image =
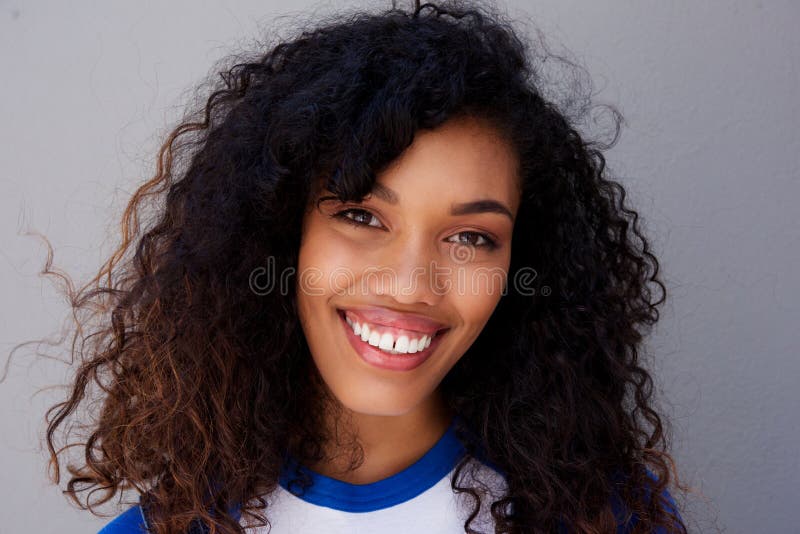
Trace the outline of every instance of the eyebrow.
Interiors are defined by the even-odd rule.
[[[455,216],[462,215],[482,213],[498,213],[506,216],[513,222],[513,216],[510,210],[502,203],[496,200],[490,199],[485,199],[455,204],[451,205],[451,209],[450,214]],[[372,192],[375,196],[391,204],[398,204],[398,196],[393,190],[377,182],[374,185]]]

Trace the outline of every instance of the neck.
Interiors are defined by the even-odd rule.
[[[339,480],[355,484],[368,484],[391,476],[410,466],[432,448],[445,432],[451,421],[454,413],[441,398],[437,391],[410,412],[397,416],[376,415],[351,412],[346,413],[350,427],[348,433],[356,439],[363,450],[363,461],[353,469],[349,469],[352,449],[340,443],[330,443],[326,445],[326,458],[308,467],[320,474]],[[336,436],[338,432],[332,431],[328,434]],[[330,421],[331,429],[336,422]]]

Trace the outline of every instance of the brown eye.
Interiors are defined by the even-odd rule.
[[[466,236],[466,239],[459,239],[455,242],[459,244],[480,248],[485,248],[489,250],[493,250],[497,248],[497,245],[495,241],[487,235],[482,233],[477,232],[465,231],[455,235],[462,237]]]
[[[349,209],[341,210],[331,216],[357,226],[381,227],[380,223],[376,217],[371,213],[369,211],[357,208],[347,208]],[[369,224],[373,220],[378,224]]]

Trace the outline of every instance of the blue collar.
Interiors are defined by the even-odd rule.
[[[443,436],[416,462],[399,472],[376,482],[365,484],[354,484],[338,480],[316,472],[300,464],[292,456],[287,456],[279,480],[280,485],[294,495],[310,503],[347,512],[369,512],[393,506],[411,499],[422,493],[437,483],[453,469],[465,451],[464,447],[454,432],[455,416]],[[298,481],[302,479],[304,474],[313,484],[304,490]]]

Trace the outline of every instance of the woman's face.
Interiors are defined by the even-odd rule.
[[[493,129],[476,120],[460,118],[449,121],[434,131],[418,131],[413,144],[378,177],[376,188],[359,204],[325,199],[316,210],[315,198],[305,216],[298,262],[297,295],[300,319],[314,361],[327,386],[347,410],[370,415],[403,415],[428,398],[481,332],[500,299],[506,280],[510,259],[513,224],[519,204],[517,161],[512,149]]]

